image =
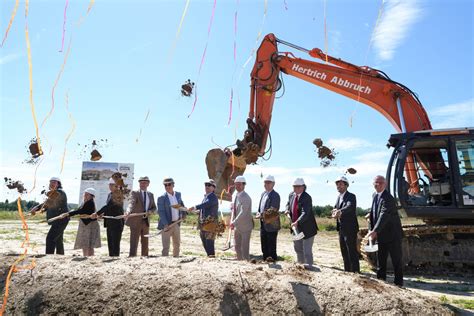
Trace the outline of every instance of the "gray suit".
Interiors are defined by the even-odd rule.
[[[249,252],[250,238],[251,234],[254,224],[251,209],[251,199],[249,195],[244,191],[237,193],[234,204],[233,217],[233,222],[235,229],[235,248],[238,260],[249,260],[250,258]]]

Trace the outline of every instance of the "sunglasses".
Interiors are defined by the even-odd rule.
[[[168,183],[163,185],[166,187],[171,186],[174,184],[172,183]]]
[[[207,184],[206,182],[205,186],[208,187],[213,187],[213,185],[211,184]]]

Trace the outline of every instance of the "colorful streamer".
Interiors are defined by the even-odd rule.
[[[8,36],[9,31],[12,25],[14,19],[16,15],[17,9],[19,4],[19,0],[16,0],[15,5],[12,12],[8,27],[7,28],[3,39],[1,45],[2,48]]]
[[[41,125],[42,128],[53,112],[55,107],[55,98],[54,100],[55,89],[61,77],[68,59],[68,58],[70,51],[72,41],[72,37],[69,42],[68,48],[66,53],[64,57],[63,64],[62,64],[55,81],[53,85],[52,91],[51,93],[52,105],[50,110],[46,117],[44,119]]]
[[[170,65],[173,57],[174,53],[180,34],[183,23],[186,16],[190,1],[191,0],[187,0],[181,17],[175,37],[169,52],[167,61],[167,65]]]
[[[28,24],[26,22],[25,27],[25,32],[27,51],[29,75],[29,97],[30,105],[34,123],[36,134],[36,139],[37,141],[39,154],[42,155],[43,153],[41,145],[38,126],[35,111],[35,107],[33,97],[33,85],[32,66],[31,49],[30,45],[28,28]],[[25,11],[27,15],[28,9],[27,11],[28,5],[28,0],[26,3],[26,9]]]
[[[22,198],[18,197],[17,202],[18,211],[22,222],[22,228],[25,233],[25,237],[21,245],[24,250],[22,254],[16,259],[10,268],[5,281],[5,289],[3,297],[3,302],[0,311],[0,316],[4,314],[7,304],[9,293],[9,288],[11,281],[12,274],[21,270],[29,270],[33,269],[36,265],[34,258],[29,265],[25,266],[16,266],[21,262],[25,260],[29,245],[29,237],[28,226],[24,217],[21,205],[21,199]]]
[[[136,138],[136,142],[138,143],[140,138],[142,134],[142,130],[144,126],[148,119],[150,112],[150,108],[149,108],[146,115],[144,120],[143,125],[140,129],[138,137]]]
[[[89,5],[87,11],[87,13],[88,15],[91,10],[95,2],[95,0],[90,0]]]
[[[325,43],[325,47],[326,63],[328,62],[328,55],[327,57],[328,50],[328,46],[327,31],[326,14],[326,0],[324,0],[324,29]]]
[[[69,110],[69,102],[68,93],[66,93],[65,102],[66,109],[68,113],[69,119],[71,122],[71,126],[72,126],[68,134],[65,139],[64,148],[63,154],[61,162],[61,166],[60,173],[62,174],[64,163],[66,152],[67,144],[76,127],[76,124],[74,119],[70,111]]]
[[[195,98],[192,109],[188,117],[189,118],[192,114],[195,108],[195,106],[197,102],[197,88],[202,68],[202,67],[204,63],[208,45],[212,26],[214,18],[217,0],[214,0],[212,12],[208,27],[207,39],[204,50],[202,56],[201,61],[198,72],[198,77],[196,81]]]
[[[66,0],[66,2],[64,10],[64,14],[63,27],[62,39],[61,50],[60,48],[59,52],[62,52],[64,47],[64,39],[65,35],[66,21],[67,21],[66,16],[67,9],[69,0]]]

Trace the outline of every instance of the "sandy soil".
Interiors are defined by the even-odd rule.
[[[283,229],[279,235],[278,252],[283,260],[273,264],[240,262],[233,260],[233,251],[221,252],[226,238],[221,237],[216,241],[217,259],[209,259],[205,257],[197,232],[190,225],[182,228],[181,258],[161,257],[161,238],[152,238],[150,246],[150,258],[128,258],[129,230],[126,226],[122,241],[121,257],[117,259],[108,258],[104,229],[102,233],[103,245],[92,258],[83,258],[80,250],[72,250],[78,221],[71,221],[65,233],[66,256],[44,256],[44,240],[48,228],[46,224],[34,223],[29,225],[32,244],[26,264],[35,256],[36,268],[31,271],[21,271],[13,274],[6,314],[42,313],[49,314],[61,313],[82,314],[230,314],[348,314],[374,313],[393,314],[452,314],[452,310],[442,305],[438,297],[442,295],[467,298],[473,298],[473,278],[435,277],[408,277],[405,289],[375,280],[366,265],[362,264],[363,275],[355,275],[341,271],[342,261],[339,254],[337,236],[334,232],[321,232],[316,238],[314,250],[317,267],[312,271],[305,270],[294,263],[294,253],[289,233]],[[2,237],[0,256],[0,289],[3,294],[6,272],[21,250],[20,246],[23,235],[19,221],[1,221],[0,232]],[[250,253],[257,255],[261,254],[258,231],[253,231]]]

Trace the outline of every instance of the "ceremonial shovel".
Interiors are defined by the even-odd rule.
[[[158,236],[164,231],[165,231],[165,229],[163,229],[154,234],[147,234],[143,236],[146,238],[148,238]],[[166,230],[169,230],[171,228],[184,220],[185,219],[180,219],[175,222],[169,225],[168,226]]]
[[[304,232],[298,232],[298,229],[296,227],[292,227],[293,237],[292,235],[292,240],[295,241],[303,239],[305,237]]]
[[[364,250],[369,253],[376,252],[378,251],[378,244],[373,244],[372,242],[372,238],[369,238],[369,245],[365,245]]]

